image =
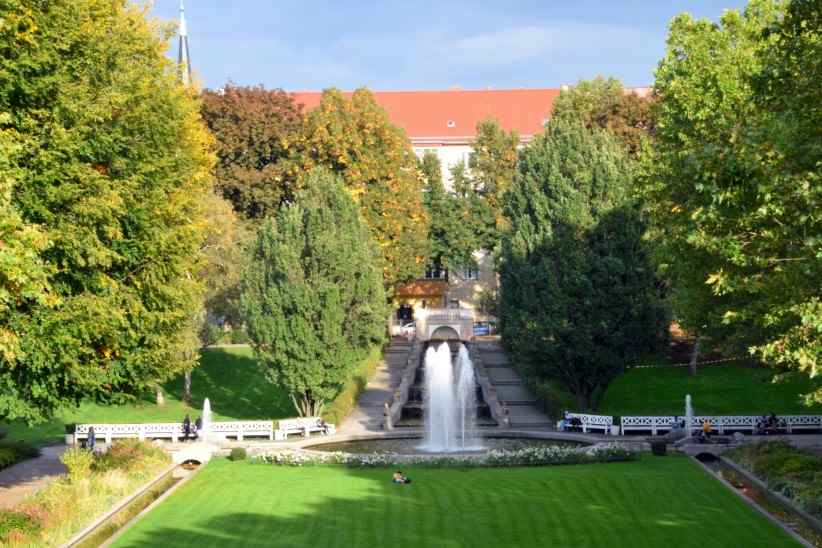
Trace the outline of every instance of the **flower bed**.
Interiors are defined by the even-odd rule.
[[[0,511],[0,544],[4,546],[53,546],[60,545],[109,509],[116,503],[155,476],[169,464],[169,458],[163,450],[150,443],[133,440],[117,441],[105,455],[93,455],[84,449],[69,449],[62,458],[69,471],[32,497],[12,509]]]
[[[287,450],[264,453],[253,457],[254,462],[287,466],[340,465],[356,467],[391,467],[399,465],[413,465],[433,467],[496,467],[519,466],[538,466],[564,464],[578,464],[635,460],[638,456],[638,452],[620,444],[598,444],[590,447],[542,447],[526,448],[513,451],[492,451],[479,455],[411,455],[389,454],[356,454],[341,452],[329,452],[325,453],[296,450]]]
[[[743,445],[723,455],[732,460],[765,482],[771,490],[777,492],[794,501],[801,508],[818,519],[822,519],[822,457],[795,448],[787,442],[776,441]]]

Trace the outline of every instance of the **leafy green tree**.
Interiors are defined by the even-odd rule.
[[[325,402],[335,397],[351,374],[359,358],[370,345],[383,340],[387,315],[386,302],[379,265],[379,252],[354,202],[336,177],[322,170],[309,173],[294,203],[285,205],[273,216],[264,221],[250,250],[249,263],[242,277],[241,306],[248,332],[258,356],[268,369],[271,380],[291,393],[300,414],[313,417],[320,413]]]
[[[404,132],[391,124],[385,111],[378,105],[370,91],[364,88],[357,89],[349,99],[337,89],[324,90],[320,105],[308,113],[299,150],[295,152],[294,158],[300,172],[309,171],[315,167],[323,167],[339,175],[350,193],[360,206],[363,216],[373,233],[382,255],[384,280],[389,292],[398,284],[418,276],[424,268],[428,251],[427,246],[428,220],[424,206],[422,192],[424,184],[408,139]]]
[[[626,91],[621,82],[614,78],[598,77],[592,80],[581,80],[574,86],[561,92],[554,103],[551,117],[556,118],[569,118],[581,120],[586,127],[606,129],[614,134],[627,148],[632,155],[636,156],[640,151],[643,139],[652,134],[655,126],[650,98],[639,96],[637,93]]]
[[[801,369],[814,375],[819,373],[822,314],[819,298],[819,281],[822,277],[822,223],[819,214],[822,197],[819,184],[820,152],[820,19],[817,3],[752,0],[744,12],[727,11],[718,24],[682,15],[672,21],[666,57],[659,64],[655,89],[659,99],[655,108],[658,121],[654,150],[646,159],[642,187],[660,245],[661,263],[673,287],[676,312],[685,327],[703,335],[711,344],[733,351],[746,348],[774,364]]]
[[[588,408],[629,361],[660,346],[666,331],[666,314],[659,295],[659,286],[644,238],[645,227],[636,207],[627,200],[633,177],[633,164],[622,146],[606,131],[586,129],[578,120],[557,120],[550,121],[544,134],[537,136],[521,154],[518,178],[506,196],[506,211],[512,227],[502,240],[500,299],[503,343],[523,362],[529,375],[539,380],[559,379],[572,391],[581,407]]]
[[[499,232],[505,225],[503,210],[503,196],[513,183],[517,168],[519,137],[515,131],[509,132],[503,131],[495,120],[487,119],[478,123],[476,130],[477,135],[473,143],[468,165],[474,191],[493,216],[493,224],[480,231],[486,236],[483,243],[487,249],[493,249],[497,247]]]
[[[290,163],[283,161],[291,156],[293,147],[298,144],[302,127],[302,118],[300,109],[291,96],[281,90],[267,90],[260,86],[250,87],[237,86],[230,83],[217,90],[204,90],[202,94],[202,116],[216,139],[218,160],[215,172],[215,185],[222,196],[231,201],[236,211],[247,219],[260,219],[276,210],[282,201],[290,198],[295,190],[289,186],[293,172],[289,173]]]
[[[472,253],[479,247],[470,219],[471,212],[465,200],[455,194],[447,192],[443,184],[440,163],[437,155],[429,151],[425,153],[420,162],[420,167],[426,182],[424,193],[424,202],[430,221],[428,238],[429,242],[429,262],[447,268],[473,267],[475,262]]]
[[[201,301],[201,288],[195,277],[204,227],[200,203],[208,191],[212,162],[210,137],[200,120],[198,100],[178,82],[175,66],[163,55],[172,30],[146,20],[143,10],[123,0],[57,0],[49,2],[2,0],[0,30],[0,130],[3,134],[0,173],[2,185],[4,307],[0,316],[5,341],[14,341],[0,361],[0,418],[41,420],[58,408],[84,399],[117,400],[140,394],[191,365],[191,323]],[[16,145],[10,151],[6,137],[11,137]]]

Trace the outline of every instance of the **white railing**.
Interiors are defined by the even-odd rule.
[[[710,422],[713,431],[723,434],[727,431],[749,431],[754,433],[762,420],[762,416],[694,416],[691,425],[692,431],[699,431],[706,420]],[[686,420],[684,416],[622,416],[621,421],[621,430],[623,435],[630,431],[651,431],[652,435],[671,430],[676,420],[684,422]],[[822,415],[786,415],[777,417],[778,421],[777,428],[791,433],[795,430],[810,429],[822,429]]]
[[[285,440],[290,433],[309,435],[313,432],[320,432],[328,434],[335,434],[335,425],[325,423],[319,418],[298,418],[278,421],[280,427],[275,430],[273,421],[268,420],[248,421],[234,421],[212,422],[209,434],[218,438],[235,438],[238,442],[251,437],[262,437],[271,440]],[[181,422],[174,423],[126,423],[122,424],[100,423],[78,424],[72,437],[75,444],[88,438],[89,429],[93,427],[97,439],[110,443],[116,438],[167,439],[176,442],[186,436]],[[192,423],[189,437],[197,438],[196,429]]]
[[[417,314],[423,319],[429,322],[444,321],[474,320],[473,310],[469,309],[453,308],[455,309],[441,308],[431,308],[417,311]]]
[[[97,439],[104,439],[106,443],[111,443],[114,438],[165,439],[170,439],[175,442],[186,436],[181,422],[173,423],[148,423],[138,424],[130,423],[122,424],[100,423],[79,424],[75,426],[74,443],[88,438],[89,428],[93,427]],[[267,437],[270,441],[274,439],[273,421],[232,421],[228,422],[212,422],[210,432],[221,437],[234,437],[241,442],[245,437]],[[190,437],[196,437],[196,430],[193,423],[191,427]]]

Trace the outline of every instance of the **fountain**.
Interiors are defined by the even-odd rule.
[[[692,435],[693,411],[690,395],[686,395],[685,404],[686,428],[686,434],[689,439]]]
[[[483,448],[474,435],[476,422],[476,382],[473,365],[466,347],[462,343],[458,349],[457,366],[457,382],[456,386],[458,423],[458,441],[461,450],[479,450]]]
[[[202,420],[200,431],[198,433],[198,437],[199,441],[209,442],[211,426],[212,416],[209,398],[205,398],[203,405]]]
[[[472,438],[476,419],[476,385],[472,362],[464,345],[460,344],[457,362],[457,371],[455,376],[449,343],[441,343],[439,347],[429,346],[425,355],[425,425],[426,435],[425,442],[421,449],[432,452],[448,452],[481,450],[483,448]]]

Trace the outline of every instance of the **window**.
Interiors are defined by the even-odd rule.
[[[478,280],[478,270],[473,268],[467,268],[462,270],[462,277],[466,280]]]
[[[455,299],[451,299],[449,302],[449,308],[453,309],[457,309],[460,308],[460,304],[459,300]]]
[[[425,275],[425,279],[430,280],[448,280],[447,270],[439,265],[429,265],[426,270]]]

